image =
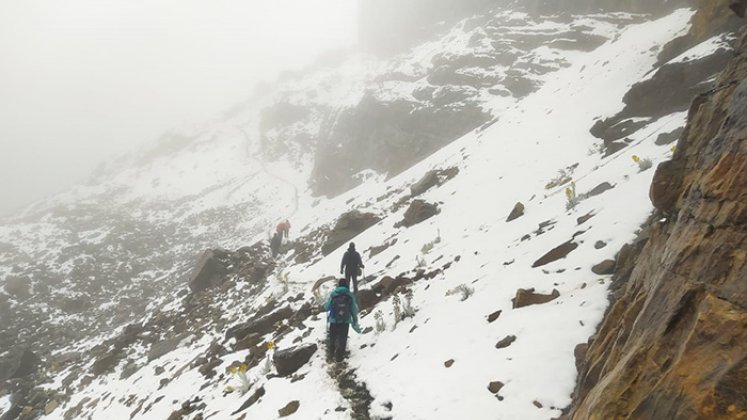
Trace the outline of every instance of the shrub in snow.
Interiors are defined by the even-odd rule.
[[[437,229],[437,235],[435,239],[423,245],[421,249],[421,253],[424,254],[428,254],[432,250],[435,245],[441,242],[440,232],[440,228],[438,231]]]
[[[243,394],[251,388],[253,383],[252,383],[247,376],[248,367],[246,364],[242,364],[239,366],[233,366],[229,368],[229,372],[233,375],[239,380],[239,384],[235,387],[230,385],[226,387],[225,392],[229,393],[237,391]]]
[[[325,299],[324,298],[321,294],[320,290],[317,288],[312,291],[315,305],[320,306],[324,304],[325,303]]]
[[[374,313],[375,323],[375,329],[377,333],[378,333],[382,332],[386,330],[386,324],[383,318],[383,313],[379,310]]]
[[[474,294],[474,288],[468,286],[464,284],[461,284],[453,289],[448,290],[446,294],[447,296],[457,294],[461,294],[461,301],[464,301]]]
[[[636,155],[633,155],[633,162],[634,162],[638,164],[638,172],[642,172],[646,170],[651,168],[655,164],[648,158],[642,159]]]
[[[402,301],[401,314],[402,319],[410,317],[414,317],[416,311],[415,310],[412,305],[412,292],[408,290],[404,296],[404,300]]]
[[[570,186],[566,188],[565,192],[567,199],[566,210],[570,210],[576,207],[580,201],[580,199],[576,193],[575,182],[572,182]]]
[[[640,173],[649,169],[653,166],[653,162],[648,158],[641,159],[639,156],[633,154],[632,159],[633,161],[638,164],[639,170]]]
[[[427,263],[424,257],[416,256],[416,267],[419,268],[423,268],[427,266]]]
[[[272,370],[273,366],[272,357],[275,347],[275,342],[271,341],[267,343],[267,347],[268,351],[265,358],[260,366],[259,374],[262,376],[269,374]]]
[[[570,172],[572,171],[571,167],[569,168],[560,170],[558,176],[546,183],[545,188],[547,190],[549,190],[559,186],[565,185],[572,180]]]

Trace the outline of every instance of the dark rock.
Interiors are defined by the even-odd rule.
[[[744,245],[747,241],[747,155],[743,152],[747,129],[747,34],[743,33],[729,64],[724,68],[710,91],[697,97],[691,105],[687,125],[666,174],[652,185],[652,199],[659,210],[669,213],[663,222],[659,213],[649,220],[638,240],[619,253],[617,273],[613,276],[613,285],[619,282],[610,307],[587,349],[578,349],[579,375],[572,408],[567,417],[573,419],[614,418],[663,419],[676,418],[731,419],[747,416],[747,403],[744,391],[747,387],[747,261]],[[720,14],[725,12],[728,1],[718,0],[702,4],[697,13]],[[713,22],[697,15],[692,25],[702,29]],[[709,37],[708,32],[698,31],[702,36]]]
[[[543,304],[557,299],[560,295],[558,291],[554,289],[550,295],[535,293],[533,288],[531,289],[519,289],[516,294],[515,298],[512,299],[514,309],[516,309],[532,305]]]
[[[294,373],[310,360],[312,356],[317,350],[317,344],[307,344],[305,345],[298,346],[276,351],[273,356],[273,361],[279,375],[282,376],[288,376]]]
[[[160,340],[152,345],[148,353],[148,362],[157,359],[167,354],[176,349],[179,344],[190,335],[187,333],[183,333],[169,339],[164,340]]]
[[[565,258],[567,255],[578,247],[578,244],[572,241],[568,241],[551,250],[535,262],[532,266],[534,268],[542,266],[556,261]]]
[[[596,215],[592,212],[589,212],[589,213],[583,216],[581,216],[578,218],[577,219],[577,223],[578,225],[582,225]]]
[[[276,324],[293,316],[295,312],[293,310],[290,306],[286,306],[281,309],[268,315],[255,319],[253,319],[246,323],[234,326],[228,329],[226,333],[226,339],[235,338],[240,341],[252,334],[263,336],[273,331]]]
[[[454,363],[455,362],[454,359],[451,359],[444,362],[444,365],[446,368],[450,368]]]
[[[503,311],[499,310],[495,312],[488,315],[487,320],[490,324],[491,323],[498,319]]]
[[[599,275],[606,275],[614,273],[615,265],[615,260],[608,259],[592,267],[592,272]]]
[[[380,221],[380,217],[370,213],[362,213],[356,210],[344,214],[338,219],[334,228],[329,233],[326,242],[321,246],[322,254],[326,256],[358,235]]]
[[[658,135],[655,141],[655,145],[665,145],[670,144],[676,141],[680,138],[684,131],[684,127],[681,127],[671,132],[667,133],[662,133]]]
[[[505,348],[509,346],[514,342],[515,342],[517,337],[513,335],[509,335],[504,338],[497,343],[496,342],[495,348],[497,349],[501,349]]]
[[[317,195],[334,196],[361,183],[354,175],[368,169],[393,176],[412,166],[416,162],[480,126],[491,119],[491,114],[474,101],[462,101],[458,107],[440,106],[424,106],[418,101],[402,99],[386,101],[367,93],[358,104],[335,114],[325,126],[317,144],[310,186]]]
[[[403,220],[395,224],[395,227],[409,227],[422,222],[434,216],[440,212],[437,205],[426,202],[418,199],[413,201],[405,213]]]
[[[361,311],[365,310],[369,310],[373,308],[382,298],[373,290],[369,289],[362,289],[358,291],[357,296],[359,307]]]
[[[278,410],[279,417],[286,417],[293,414],[297,411],[300,406],[300,402],[298,400],[294,400],[294,401],[289,402],[286,406]]]
[[[513,221],[514,220],[524,215],[525,206],[521,202],[517,202],[508,217],[506,221],[507,222]]]
[[[535,400],[534,402],[533,400],[533,405],[538,408],[543,408],[543,406],[539,401]]]
[[[99,376],[112,371],[119,363],[122,357],[121,353],[117,351],[113,351],[99,358],[94,362],[92,366],[91,371],[95,376]]]
[[[6,354],[0,362],[0,383],[10,379],[23,378],[36,372],[41,364],[40,358],[28,348],[22,347],[15,347]]]
[[[601,241],[596,241],[594,247],[596,249],[601,249],[607,246],[607,243],[603,241],[599,240]]]
[[[587,197],[592,197],[600,195],[605,192],[609,190],[614,188],[614,186],[607,182],[603,182],[595,187],[584,195]]]
[[[659,164],[654,175],[650,189],[649,195],[653,205],[658,209],[667,213],[671,212],[674,208],[678,199],[682,193],[681,189],[682,185],[683,176],[685,169],[681,163],[669,160]]]
[[[454,167],[443,170],[432,170],[427,172],[422,179],[412,186],[410,188],[411,192],[410,196],[415,197],[425,192],[431,188],[442,184],[455,176],[459,173],[459,168]]]
[[[497,394],[503,387],[504,385],[505,384],[499,381],[491,381],[488,386],[488,390],[493,394]]]
[[[218,257],[215,250],[207,250],[202,255],[194,269],[190,277],[189,284],[190,290],[194,293],[210,288],[219,286],[228,279],[226,275],[228,271],[225,265]]]
[[[265,395],[266,391],[265,391],[264,387],[260,387],[241,405],[239,409],[233,412],[232,415],[235,415],[240,412],[250,407],[258,401],[261,397]]]
[[[422,179],[412,186],[410,188],[412,197],[418,196],[434,186],[438,185],[439,181],[437,171],[431,170],[426,173]]]

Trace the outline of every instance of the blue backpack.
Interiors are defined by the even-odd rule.
[[[330,309],[330,318],[333,323],[348,323],[350,318],[352,306],[352,298],[346,293],[339,293],[332,297]]]

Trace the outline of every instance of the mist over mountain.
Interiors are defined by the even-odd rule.
[[[173,128],[140,149],[105,161],[81,184],[33,204],[0,224],[0,419],[131,418],[205,419],[209,418],[440,419],[740,418],[744,413],[746,343],[744,179],[746,41],[739,1],[658,1],[364,0],[358,5],[360,48],[343,46],[255,88],[243,85],[241,101],[202,123]],[[350,332],[345,362],[326,358],[327,316],[322,306],[338,282],[341,258],[353,241],[365,263],[356,297],[362,333]],[[290,221],[288,237],[272,241],[279,222]]]

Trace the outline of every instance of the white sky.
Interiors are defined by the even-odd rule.
[[[248,96],[257,80],[272,80],[279,70],[303,66],[322,51],[356,44],[356,4],[351,0],[0,0],[0,214],[69,186],[86,175],[105,157],[135,148],[168,130],[184,124],[205,121]]]

